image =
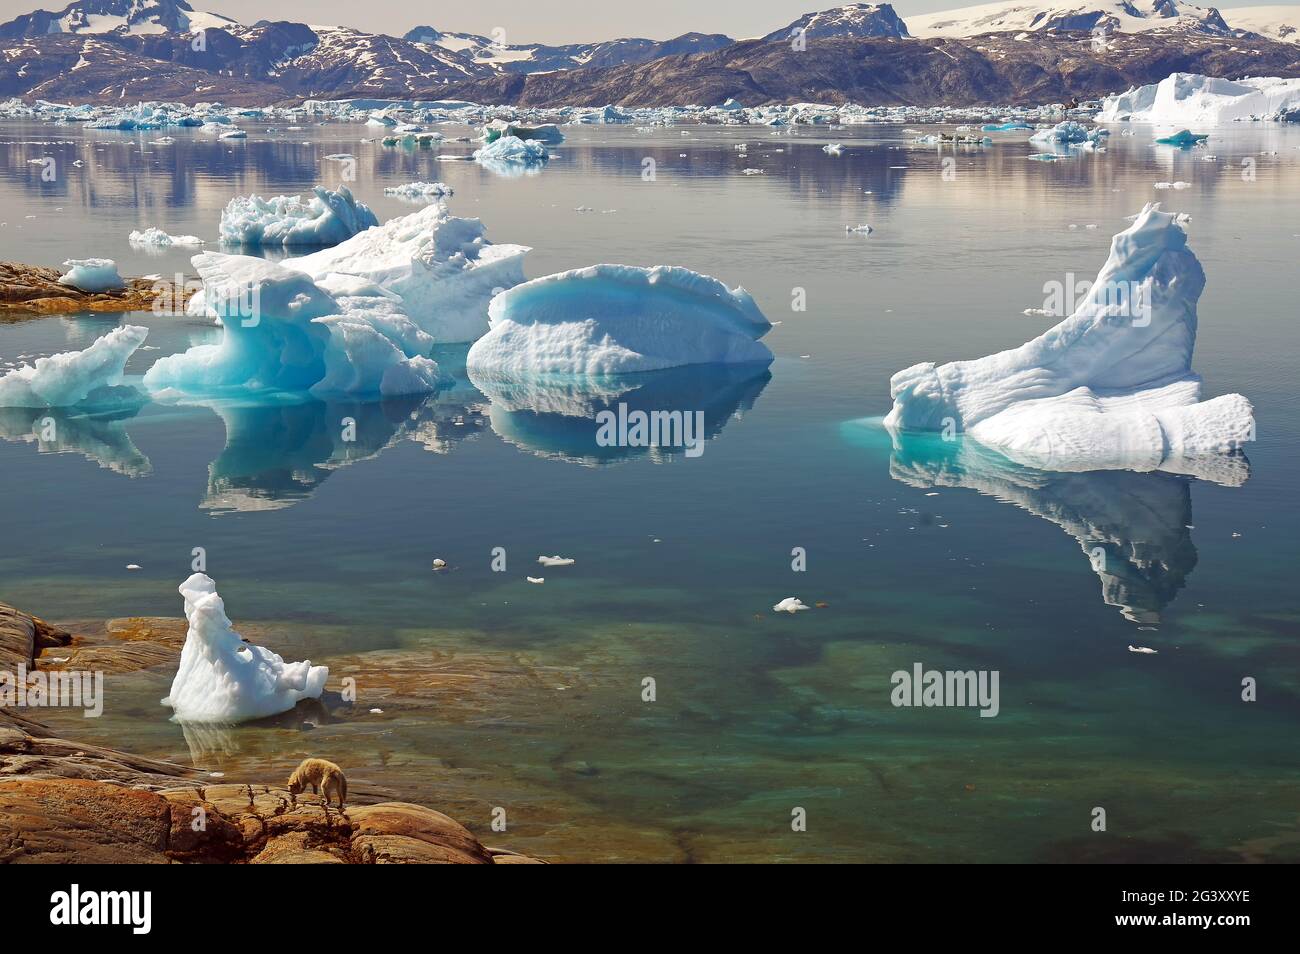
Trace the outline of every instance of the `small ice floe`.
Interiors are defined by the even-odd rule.
[[[1183,129],[1171,135],[1155,139],[1155,144],[1186,148],[1203,143],[1209,138],[1207,134],[1193,134],[1188,129]]]
[[[860,224],[855,226],[849,225],[845,225],[845,231],[848,233],[853,233],[866,235],[871,233],[874,229],[868,224]]]
[[[538,558],[537,562],[546,567],[556,567],[573,565],[576,561],[571,558],[564,558],[557,555],[553,556],[547,556],[543,555]]]
[[[1155,654],[1159,651],[1149,647],[1136,647],[1132,645],[1128,645],[1128,651],[1141,654]]]
[[[126,569],[129,571],[137,571],[143,568],[139,565],[134,563],[126,565]]]
[[[384,710],[381,708],[371,708],[367,711],[371,714],[383,714]]]
[[[67,352],[36,358],[33,364],[21,366],[0,375],[0,407],[40,408],[73,406],[86,400],[94,393],[121,384],[126,362],[145,340],[149,330],[141,326],[125,325],[106,334],[82,351]]]
[[[783,612],[793,614],[810,608],[799,599],[795,597],[787,597],[782,600],[773,607],[774,612]]]
[[[212,771],[208,773],[209,777],[216,778],[221,778],[225,777],[225,773],[220,771]]]
[[[1154,184],[1154,188],[1158,190],[1182,190],[1190,187],[1191,183],[1184,181],[1175,181],[1173,182],[1158,182]]]
[[[742,170],[742,174],[746,176],[762,175],[765,174],[764,170],[756,168],[746,168]]]
[[[220,134],[218,138],[222,140],[226,140],[247,139],[247,134],[245,130],[240,129],[236,129]]]
[[[128,242],[134,246],[150,248],[163,248],[173,246],[199,246],[204,244],[204,240],[194,235],[172,235],[156,227],[151,227],[144,230],[132,230],[128,237]]]
[[[433,559],[432,566],[433,570],[439,570],[444,569],[447,565],[446,561],[442,560],[441,558]]]
[[[481,163],[491,161],[538,165],[546,163],[550,155],[542,142],[532,139],[524,139],[510,135],[503,135],[474,152],[473,158]]]
[[[58,279],[59,283],[73,287],[88,293],[93,293],[119,289],[123,288],[125,283],[118,273],[116,264],[113,260],[100,258],[68,260],[62,264],[68,271]]]
[[[228,203],[221,216],[219,230],[222,241],[230,244],[250,246],[334,246],[358,233],[378,224],[378,219],[368,206],[356,201],[348,188],[341,185],[336,192],[317,185],[307,202],[297,195],[283,195],[265,199],[256,195],[235,197]]]
[[[453,195],[455,191],[448,185],[441,182],[430,182],[418,181],[385,188],[383,194],[409,200],[423,200],[430,201]]]
[[[841,155],[843,151],[843,145],[840,143],[832,143],[824,146],[822,151],[829,155]]]
[[[528,583],[535,584],[542,584],[545,582],[544,578],[527,576],[526,579]]]

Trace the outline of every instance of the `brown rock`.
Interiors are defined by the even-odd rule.
[[[0,262],[0,314],[51,314],[87,311],[104,312],[151,311],[157,302],[162,302],[169,312],[182,314],[189,295],[183,286],[177,287],[169,282],[141,278],[126,279],[123,289],[104,292],[91,293],[58,283],[63,271],[59,269],[13,262]]]
[[[164,862],[172,818],[167,801],[155,793],[92,781],[61,779],[19,779],[0,782],[0,862],[87,863],[111,864]]]

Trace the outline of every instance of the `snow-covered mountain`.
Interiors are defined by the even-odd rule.
[[[784,40],[801,29],[805,38],[905,37],[909,35],[908,28],[890,4],[869,4],[857,3],[818,12],[807,13],[786,26],[763,37],[767,41]]]
[[[908,17],[907,23],[910,34],[916,37],[969,37],[992,32],[1019,32],[1105,29],[1110,32],[1138,33],[1142,32],[1176,30],[1212,35],[1230,36],[1233,31],[1218,10],[1174,0],[1081,0],[1073,3],[1048,0],[1012,0]]]
[[[672,39],[661,41],[642,38],[624,38],[596,43],[559,45],[531,44],[513,45],[501,43],[479,35],[439,31],[431,26],[419,26],[405,33],[405,40],[468,56],[475,63],[490,69],[520,73],[544,72],[590,66],[603,67],[646,62],[669,55],[709,52],[734,43],[733,39],[721,34],[688,33]]]
[[[1224,11],[1224,17],[1232,28],[1258,34],[1281,42],[1300,43],[1300,6],[1276,5],[1251,7],[1234,8]]]
[[[101,34],[116,32],[134,35],[161,34],[171,32],[191,32],[199,29],[238,26],[235,20],[216,14],[196,11],[184,0],[79,0],[56,12],[40,10],[19,17],[0,27],[0,37],[8,39],[37,37],[52,34]]]

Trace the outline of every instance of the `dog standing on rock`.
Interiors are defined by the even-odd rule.
[[[315,758],[304,759],[290,776],[288,782],[288,788],[292,796],[302,793],[310,785],[314,794],[319,793],[328,808],[331,788],[333,788],[337,796],[339,812],[343,811],[347,793],[347,784],[344,772],[338,765],[325,759]]]

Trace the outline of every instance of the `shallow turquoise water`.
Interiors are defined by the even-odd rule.
[[[1,411],[0,598],[53,619],[177,614],[192,547],[202,546],[232,617],[291,626],[296,650],[321,662],[363,652],[430,645],[564,669],[576,695],[501,680],[498,720],[411,709],[383,728],[343,716],[310,732],[311,749],[429,800],[513,798],[514,841],[560,858],[603,837],[613,857],[924,860],[1300,858],[1295,752],[1298,617],[1291,581],[1297,556],[1294,266],[1300,247],[1300,130],[1241,126],[1217,131],[1207,152],[1156,148],[1143,128],[1100,155],[1036,164],[1020,138],[955,153],[912,146],[896,126],[774,136],[766,129],[577,129],[540,175],[503,180],[468,164],[361,143],[363,127],[326,127],[217,144],[185,129],[165,148],[140,135],[7,124],[0,257],[50,264],[95,253],[116,258],[124,275],[184,271],[187,254],[132,252],[125,234],[150,225],[211,238],[230,194],[300,191],[339,174],[322,156],[347,150],[360,158],[354,191],[384,219],[412,208],[382,195],[382,187],[421,178],[453,184],[452,211],[483,217],[494,240],[530,244],[529,276],[602,261],[681,264],[748,288],[776,327],[766,339],[778,357],[767,373],[670,375],[626,401],[691,399],[714,435],[701,456],[607,453],[583,419],[502,407],[463,380],[430,399],[363,405],[288,400],[272,406],[145,407],[118,420],[59,419],[65,454],[31,441],[33,413]],[[1154,198],[1191,215],[1190,243],[1208,273],[1195,365],[1211,395],[1239,390],[1255,403],[1259,429],[1246,482],[1233,488],[1167,474],[1030,472],[989,454],[920,437],[893,444],[876,421],[889,408],[888,375],[916,361],[972,357],[1021,343],[1049,324],[1021,313],[1042,304],[1044,281],[1093,277],[1123,219]],[[890,674],[919,662],[930,668],[999,670],[1002,712],[990,720],[969,709],[896,709],[889,704]],[[118,705],[93,728],[122,746],[207,763],[158,707],[156,684],[122,683]],[[0,362],[83,346],[119,322],[116,315],[0,324]],[[238,769],[271,771],[304,746],[300,735],[244,726],[226,739]],[[126,315],[152,331],[129,371],[214,334],[200,321]],[[789,595],[828,606],[787,618],[770,608]],[[56,155],[65,174],[50,185],[29,158]],[[539,571],[542,553],[576,558],[573,568]],[[336,439],[342,417],[359,422],[356,446]],[[790,832],[791,807],[808,808],[809,831]],[[1259,680],[1259,702],[1239,701],[1244,676]],[[1109,832],[1092,833],[1089,812],[1107,807]],[[640,701],[643,677],[657,678],[658,701]],[[806,548],[807,572],[791,572],[791,548]],[[507,572],[491,572],[492,548],[506,548]],[[657,158],[657,180],[641,181],[642,157]],[[1100,545],[1109,573],[1094,573],[1088,554]],[[1152,183],[1176,179],[1192,188],[1157,192]],[[795,289],[806,290],[808,311],[791,310]],[[845,141],[838,159],[819,147]],[[844,234],[866,221],[871,237]]]

